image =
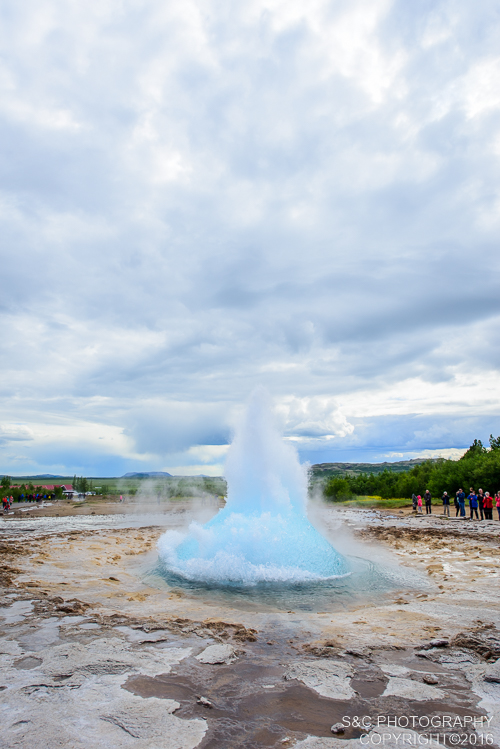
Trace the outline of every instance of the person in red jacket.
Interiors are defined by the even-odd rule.
[[[493,498],[491,497],[489,492],[486,492],[483,502],[484,511],[485,515],[485,519],[493,520],[492,514],[493,502]]]

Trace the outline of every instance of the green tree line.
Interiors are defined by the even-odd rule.
[[[84,477],[78,477],[74,475],[72,485],[74,490],[80,493],[85,493],[88,491],[93,491],[93,484],[92,480],[90,480]]]
[[[433,496],[441,496],[445,490],[452,496],[461,487],[467,492],[470,486],[494,493],[500,489],[500,437],[495,438],[490,434],[489,448],[485,447],[480,440],[476,440],[459,460],[450,460],[426,461],[403,473],[397,473],[386,470],[378,474],[363,474],[356,476],[332,477],[324,485],[324,496],[333,501],[341,501],[356,496],[378,496],[385,498],[411,497],[413,493],[422,495],[428,488]]]

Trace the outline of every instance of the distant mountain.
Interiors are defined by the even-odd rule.
[[[130,472],[122,476],[122,478],[135,478],[144,479],[148,478],[169,477],[173,476],[167,472]]]
[[[31,480],[38,479],[62,479],[67,478],[67,477],[59,475],[45,474],[41,474],[43,475],[21,476],[11,477],[11,478]]]
[[[416,466],[430,460],[423,457],[404,461],[376,463],[325,463],[312,465],[310,470],[313,479],[328,478],[331,476],[342,476],[346,475],[356,476],[361,474],[380,473],[386,470],[397,473],[405,472]],[[440,458],[433,458],[430,462],[437,462]]]

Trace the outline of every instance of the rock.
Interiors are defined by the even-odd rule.
[[[334,724],[331,727],[331,732],[334,734],[341,734],[345,732],[345,727],[343,723],[339,722]]]
[[[199,696],[197,700],[197,704],[201,705],[210,709],[214,708],[213,707],[213,704],[206,698],[202,696]]]
[[[435,675],[431,674],[424,674],[422,678],[422,679],[425,684],[429,684],[432,685],[437,684],[439,680],[438,679]]]
[[[467,649],[449,648],[431,648],[430,650],[424,651],[417,651],[415,655],[422,658],[425,658],[431,661],[440,663],[455,668],[459,668],[466,664],[477,664],[481,662],[481,658],[474,652]]]
[[[202,663],[215,665],[216,664],[226,664],[228,665],[237,659],[236,651],[230,644],[215,644],[209,646],[198,655],[196,657],[197,660]]]
[[[347,663],[323,659],[319,659],[313,662],[298,661],[290,664],[283,677],[288,680],[295,679],[299,680],[322,696],[338,700],[349,700],[355,696],[355,692],[350,685],[350,679],[354,674],[352,667]]]
[[[449,643],[455,647],[468,649],[473,651],[485,659],[500,657],[500,634],[494,627],[489,627],[476,630],[470,632],[460,633],[453,637]]]
[[[448,647],[450,642],[446,639],[434,639],[430,641],[430,646],[439,648],[442,647]]]
[[[494,683],[500,683],[500,659],[494,663],[488,666],[485,671],[484,678],[483,676],[485,682]]]
[[[445,693],[441,690],[435,687],[427,685],[408,679],[396,677],[390,677],[382,697],[395,696],[416,701],[439,700],[445,698]]]
[[[347,649],[346,648],[345,653],[354,657],[367,659],[371,653],[372,652],[368,650],[366,651],[354,649]]]
[[[484,681],[491,683],[500,683],[500,675],[495,675],[485,674],[484,679]]]
[[[449,646],[449,641],[446,639],[435,639],[423,644],[417,647],[422,651],[429,650],[435,648],[443,648]]]
[[[56,611],[60,613],[69,614],[75,614],[79,615],[84,614],[86,609],[89,608],[89,604],[82,602],[77,599],[73,599],[56,605]]]
[[[474,652],[470,650],[452,649],[453,650],[439,651],[429,651],[434,652],[435,656],[432,660],[434,660],[446,666],[461,668],[465,665],[470,664],[478,664],[481,662],[481,658]]]

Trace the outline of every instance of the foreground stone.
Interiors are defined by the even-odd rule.
[[[230,644],[216,644],[209,646],[198,655],[196,657],[197,660],[202,663],[215,665],[216,664],[225,664],[227,665],[235,661],[237,657],[235,649]]]
[[[350,684],[350,679],[353,675],[353,670],[350,665],[342,662],[323,659],[319,659],[314,662],[308,662],[298,661],[290,665],[285,672],[285,679],[297,679],[322,696],[338,700],[348,700],[354,697],[355,693]]]

